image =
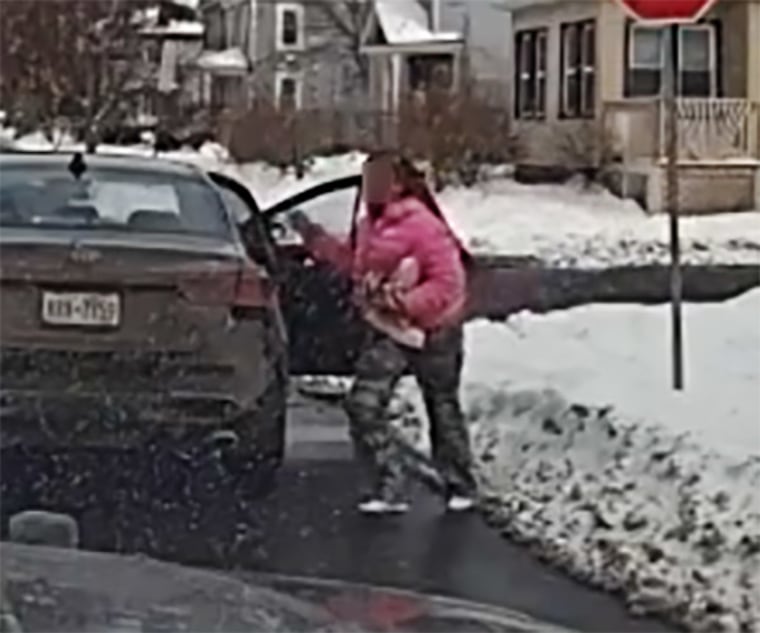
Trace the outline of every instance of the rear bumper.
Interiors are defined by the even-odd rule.
[[[131,448],[153,443],[169,445],[180,450],[190,451],[203,445],[218,431],[232,431],[242,444],[258,450],[262,442],[279,442],[279,435],[284,433],[285,386],[272,384],[254,408],[243,408],[232,398],[224,394],[204,393],[159,395],[148,393],[95,394],[91,393],[63,394],[59,392],[0,390],[0,448],[4,449],[16,446],[59,448]]]

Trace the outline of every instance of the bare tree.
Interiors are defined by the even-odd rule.
[[[350,55],[356,70],[356,75],[362,89],[368,85],[369,77],[369,66],[367,56],[362,53],[362,36],[373,5],[370,0],[316,0],[315,4],[329,24],[337,30],[344,37],[348,54]]]
[[[2,67],[0,78],[0,104],[7,111],[9,123],[23,129],[42,129],[50,136],[61,120],[67,121],[92,152],[105,127],[128,114],[138,95],[145,78],[141,76],[140,10],[145,6],[144,0],[0,0],[0,56]]]

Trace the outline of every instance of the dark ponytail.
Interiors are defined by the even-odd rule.
[[[410,160],[402,156],[398,158],[394,164],[395,171],[403,189],[403,194],[413,197],[421,202],[448,227],[450,227],[441,209],[431,191],[422,172],[414,166]],[[460,242],[459,245],[461,262],[468,271],[474,266],[475,260],[472,255]]]

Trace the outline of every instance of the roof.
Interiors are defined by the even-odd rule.
[[[221,51],[213,51],[207,50],[202,52],[197,61],[197,65],[203,70],[225,72],[239,73],[248,71],[250,66],[248,59],[240,48],[229,48]]]
[[[376,0],[373,11],[364,34],[364,44],[369,46],[378,45],[385,45],[390,46],[399,45],[445,43],[453,43],[460,42],[463,38],[462,33],[447,31],[432,31],[429,25],[429,18],[423,6],[416,0]],[[371,41],[376,30],[380,31],[380,41]]]
[[[182,5],[194,10],[198,9],[200,4],[200,0],[172,0],[175,4]]]
[[[83,154],[85,162],[94,168],[132,170],[149,170],[170,175],[191,176],[199,176],[200,171],[196,166],[186,163],[153,157],[144,156],[109,154]],[[0,168],[11,166],[66,167],[74,156],[74,152],[31,152],[2,150],[0,154]]]
[[[144,35],[170,36],[181,37],[202,37],[205,31],[205,27],[203,23],[195,21],[190,21],[170,20],[168,24],[164,25],[157,25],[145,27],[140,31]]]
[[[519,11],[525,9],[529,9],[546,5],[557,4],[561,2],[567,2],[567,0],[504,0],[505,4],[505,8],[509,11]]]

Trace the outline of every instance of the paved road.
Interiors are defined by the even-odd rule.
[[[203,519],[196,522],[187,506],[148,509],[118,488],[118,469],[102,474],[102,483],[114,504],[100,503],[98,512],[79,513],[85,547],[132,552],[139,551],[187,563],[207,564],[224,560],[229,567],[332,578],[426,591],[497,605],[524,612],[539,619],[583,631],[670,631],[658,622],[630,617],[617,599],[584,587],[547,567],[521,548],[507,542],[487,527],[477,515],[443,516],[441,501],[421,489],[415,493],[413,512],[404,517],[374,518],[360,516],[354,511],[356,474],[346,439],[345,421],[337,408],[297,399],[292,405],[289,435],[289,457],[274,494],[232,517],[232,501],[213,494],[201,501]],[[232,551],[225,546],[237,538],[237,546]]]
[[[654,632],[671,630],[658,622],[630,617],[617,599],[583,587],[539,562],[523,548],[511,544],[487,527],[477,515],[442,515],[442,502],[424,490],[416,491],[412,513],[402,518],[361,517],[354,510],[356,473],[346,441],[345,420],[335,408],[296,401],[291,411],[290,462],[279,484],[279,493],[260,510],[266,527],[261,536],[257,564],[263,569],[288,573],[324,576],[427,591],[498,605],[525,612],[537,618],[584,631]]]

